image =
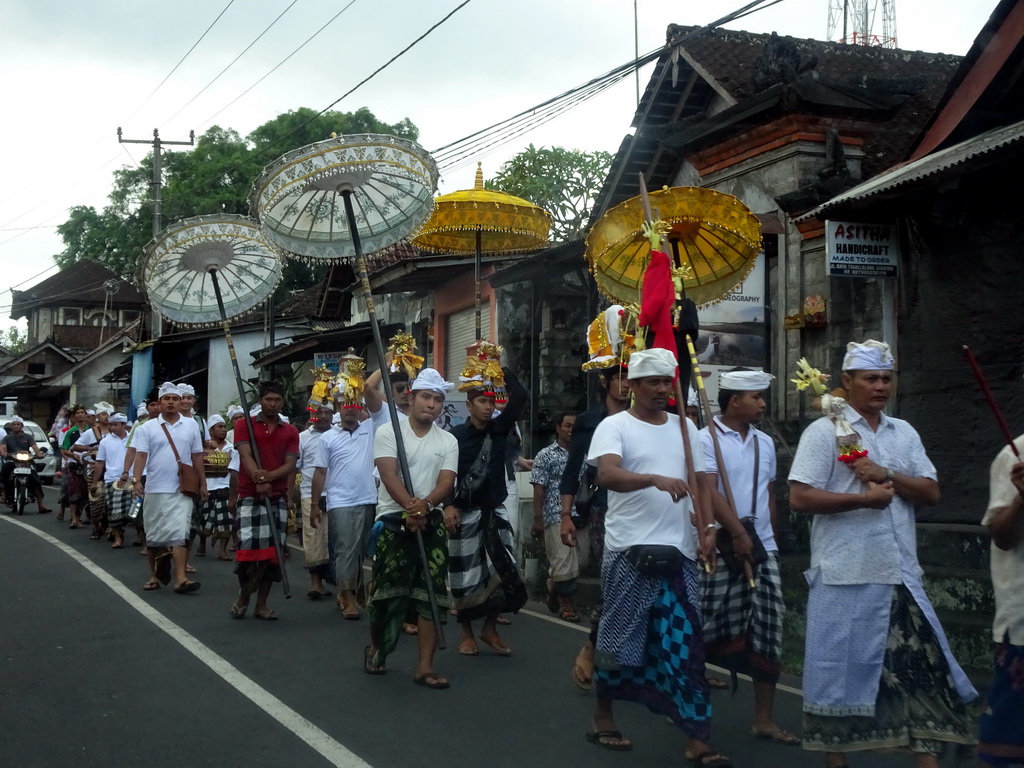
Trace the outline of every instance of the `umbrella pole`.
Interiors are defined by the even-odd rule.
[[[222,296],[216,269],[209,269],[224,332],[245,422],[250,440],[250,446],[255,463],[259,467],[261,463],[258,448],[256,444],[254,427],[250,413],[250,407],[245,395],[245,391]],[[283,546],[274,515],[266,499],[261,499],[262,506],[267,515],[276,557],[280,567],[283,591],[286,599],[291,599],[291,590],[286,568]]]
[[[356,254],[356,262],[359,280],[362,288],[380,367],[383,384],[386,393],[390,419],[394,432],[399,465],[406,490],[410,496],[415,496],[411,483],[411,475],[394,397],[391,390],[390,375],[385,359],[385,349],[376,312],[364,256],[362,250],[352,202],[352,190],[344,188],[341,192],[351,237]],[[421,530],[417,530],[415,534],[429,600],[432,620],[436,633],[438,649],[444,650],[446,645],[437,602],[430,575],[429,563]],[[477,317],[479,339],[479,311]]]
[[[691,500],[701,537],[707,527],[713,522],[713,514],[705,517],[705,510],[699,487],[689,439],[689,421],[685,415],[685,401],[683,397],[681,383],[681,376],[677,374],[674,381],[677,406],[680,411],[679,420],[683,444],[687,477],[687,482],[691,483]],[[639,177],[639,187],[643,211],[646,222],[654,221],[646,188],[644,176],[640,172]],[[705,562],[705,571],[711,572],[711,563]]]
[[[475,305],[475,337],[476,341],[482,340],[482,324],[481,317],[482,313],[481,300],[482,246],[482,231],[478,229],[475,234],[475,271],[474,275],[475,283],[475,291],[474,295]]]
[[[712,440],[714,453],[719,476],[721,480],[725,497],[729,506],[738,517],[738,508],[731,487],[726,466],[722,455],[718,433],[718,426],[714,420],[708,396],[703,381],[693,342],[689,335],[685,335],[694,378],[696,379],[698,395]],[[744,572],[749,584],[752,588],[756,587],[756,582],[754,578],[750,562],[743,559]]]

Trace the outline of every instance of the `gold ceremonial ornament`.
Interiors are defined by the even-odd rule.
[[[354,349],[350,347],[345,355],[340,359],[339,372],[335,380],[335,398],[340,400],[343,408],[361,408],[364,385],[365,362],[362,357],[356,355]]]
[[[325,365],[321,364],[320,368],[310,369],[310,373],[312,373],[314,378],[311,394],[307,406],[307,410],[314,414],[320,406],[330,405],[331,387],[331,382],[334,376],[333,372],[328,369]]]
[[[761,244],[760,223],[751,211],[735,197],[709,189],[694,187],[677,187],[649,193],[650,204],[657,219],[645,228],[645,220],[640,197],[631,198],[608,211],[594,226],[587,238],[586,259],[601,292],[613,300],[622,303],[638,303],[645,270],[650,259],[651,246],[649,238],[654,233],[663,237],[662,249],[670,256],[674,277],[680,280],[684,294],[700,307],[717,303],[746,278],[754,266]]]
[[[204,452],[204,470],[207,478],[222,478],[228,475],[228,467],[230,460],[230,456],[227,452],[218,450]]]
[[[389,341],[387,352],[393,357],[390,368],[391,372],[404,371],[411,381],[417,374],[425,362],[424,358],[416,353],[417,349],[414,337],[407,333],[396,333]]]
[[[466,347],[467,359],[466,364],[460,376],[459,391],[466,392],[473,390],[482,389],[493,393],[496,402],[506,402],[507,398],[505,389],[504,372],[502,371],[500,357],[503,348],[486,341],[477,341]]]

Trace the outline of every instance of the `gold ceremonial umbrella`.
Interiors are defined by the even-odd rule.
[[[676,187],[650,193],[649,198],[654,217],[670,224],[668,236],[674,269],[683,268],[683,293],[700,307],[718,302],[746,278],[752,269],[761,246],[760,223],[748,208],[735,197],[706,188]],[[641,285],[650,256],[650,244],[642,229],[645,218],[640,197],[634,197],[608,211],[594,226],[587,239],[586,258],[599,288],[605,295],[618,302],[639,303]]]
[[[474,188],[450,193],[436,197],[431,217],[411,242],[421,250],[440,253],[475,256],[476,339],[481,340],[480,274],[482,253],[507,255],[537,250],[546,245],[551,219],[547,211],[521,198],[506,193],[484,189],[482,164],[478,163]]]

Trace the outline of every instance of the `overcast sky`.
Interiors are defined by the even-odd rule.
[[[64,248],[55,231],[73,205],[104,206],[114,169],[142,159],[146,146],[117,144],[116,128],[122,126],[126,138],[149,138],[156,127],[164,140],[183,140],[216,124],[245,134],[280,113],[302,107],[323,109],[454,9],[463,0],[356,0],[315,38],[243,97],[227,106],[350,3],[343,0],[234,0],[202,41],[196,43],[229,0],[178,0],[173,4],[140,3],[132,0],[0,0],[0,41],[5,69],[0,88],[5,118],[0,124],[2,163],[0,202],[0,329],[10,326],[10,286],[24,289],[55,272],[51,256]],[[472,0],[412,50],[334,108],[345,112],[366,106],[387,123],[409,117],[420,129],[420,143],[428,150],[436,149],[580,84],[634,57],[634,0]],[[635,82],[631,77],[595,99],[480,159],[487,175],[529,143],[614,152],[629,129],[635,103]],[[995,4],[994,0],[953,0],[937,13],[934,0],[896,0],[897,32],[901,48],[965,54]],[[704,25],[739,7],[745,0],[638,0],[639,47],[642,54],[663,45],[667,24]],[[731,24],[732,29],[825,39],[829,0],[787,0]],[[442,192],[471,186],[475,162],[442,178]],[[284,15],[208,89],[197,95],[284,11]],[[648,82],[649,70],[641,72],[641,88]],[[194,43],[196,48],[168,75]]]

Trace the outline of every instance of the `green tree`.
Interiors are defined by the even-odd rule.
[[[553,242],[563,242],[581,237],[584,233],[597,194],[604,182],[612,163],[612,154],[603,151],[591,152],[554,147],[535,147],[531,145],[502,165],[497,174],[485,183],[486,187],[521,197],[547,210],[552,215],[552,230],[550,238]]]
[[[0,334],[0,346],[7,350],[11,354],[16,356],[25,352],[28,348],[28,333],[17,326],[11,326]]]
[[[285,152],[331,136],[367,132],[390,134],[416,140],[419,129],[407,118],[392,125],[378,119],[365,107],[353,112],[328,111],[321,116],[308,107],[286,112],[255,129],[245,139],[232,129],[213,126],[197,138],[195,146],[182,151],[164,151],[163,160],[162,218],[165,223],[193,216],[219,213],[248,214],[251,187],[264,166]],[[62,269],[85,257],[105,265],[124,279],[133,279],[141,252],[152,235],[153,210],[151,204],[152,154],[148,154],[136,167],[124,167],[114,172],[114,185],[102,212],[87,206],[73,206],[67,220],[57,228],[66,248],[53,258]],[[305,288],[322,277],[323,269],[290,259],[280,291],[282,297],[289,289]]]

